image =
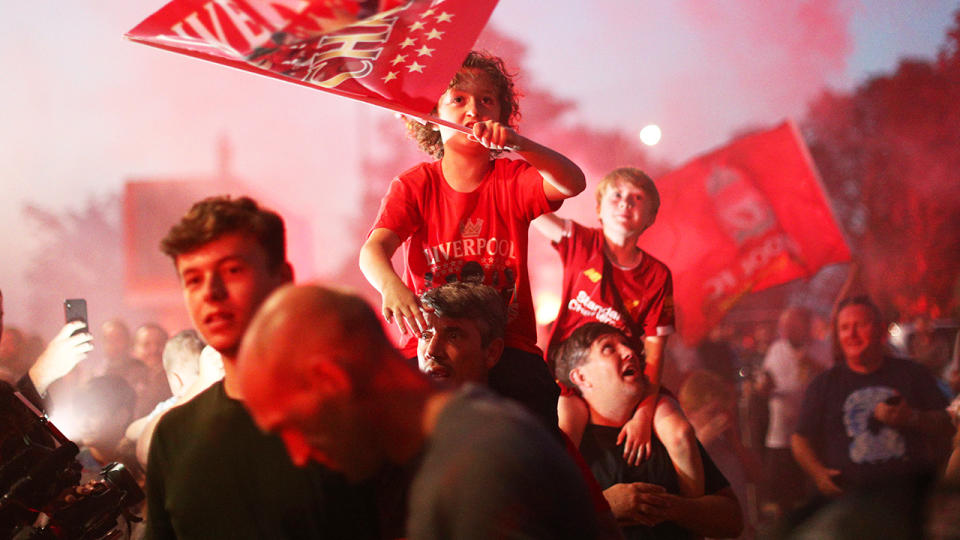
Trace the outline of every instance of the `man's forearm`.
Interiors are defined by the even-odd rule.
[[[697,535],[716,538],[726,538],[739,536],[743,529],[743,519],[741,507],[731,488],[727,487],[715,493],[693,498],[688,498],[680,496],[671,496],[671,521]]]
[[[818,459],[812,447],[809,442],[804,436],[794,433],[791,437],[791,450],[795,460],[800,467],[811,477],[816,477],[825,467],[822,462]]]

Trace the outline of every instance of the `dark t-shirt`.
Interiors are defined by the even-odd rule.
[[[159,421],[150,447],[146,488],[148,500],[147,538],[211,539],[372,538],[376,527],[375,511],[338,475],[316,465],[298,469],[290,460],[280,439],[260,432],[240,402],[225,395],[222,382],[218,382],[184,405],[172,409]]]
[[[651,433],[651,456],[638,466],[629,465],[623,458],[623,447],[616,443],[620,428],[588,424],[581,441],[580,451],[603,490],[617,484],[624,483],[643,482],[662,486],[670,493],[679,494],[679,487],[676,472],[666,449],[655,433]],[[629,540],[646,540],[687,539],[696,538],[693,533],[672,522],[665,522],[653,527],[637,526],[622,527],[625,537]],[[705,494],[714,494],[730,484],[699,442],[698,444],[705,475]]]
[[[935,380],[921,365],[904,359],[885,357],[882,367],[872,373],[862,374],[852,371],[844,362],[817,376],[809,385],[804,395],[797,432],[809,441],[817,457],[829,468],[840,469],[840,487],[869,488],[878,484],[909,479],[932,469],[929,450],[924,435],[910,430],[900,430],[878,422],[872,415],[877,404],[898,395],[912,408],[924,411],[946,408],[948,402],[938,390]]]

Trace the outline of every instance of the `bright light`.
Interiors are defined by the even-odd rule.
[[[549,292],[542,292],[537,295],[535,303],[535,317],[538,324],[545,325],[555,320],[560,311],[560,298],[557,294]]]
[[[655,145],[660,141],[662,134],[661,129],[655,124],[651,124],[641,128],[639,135],[642,143],[649,146]]]

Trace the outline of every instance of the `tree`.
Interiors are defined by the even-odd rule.
[[[805,137],[838,214],[847,231],[854,255],[863,270],[866,289],[883,304],[902,313],[928,311],[938,316],[957,306],[952,290],[960,274],[960,144],[960,32],[960,9],[935,62],[903,59],[894,73],[871,78],[849,95],[826,93],[811,105],[803,125]]]
[[[37,235],[35,251],[31,254],[26,276],[32,287],[28,307],[28,325],[43,335],[51,336],[64,322],[62,305],[65,298],[87,298],[91,328],[95,328],[99,323],[112,317],[129,314],[124,302],[123,247],[120,218],[120,197],[114,194],[102,198],[90,197],[82,209],[58,214],[32,204],[26,205],[23,210],[25,219],[31,224]]]

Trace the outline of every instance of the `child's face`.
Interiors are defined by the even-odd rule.
[[[620,181],[610,185],[602,195],[598,208],[598,214],[604,230],[616,230],[627,233],[642,232],[651,223],[651,205],[646,192],[627,182]]]
[[[464,68],[459,73],[461,80],[457,85],[448,89],[439,99],[437,109],[437,115],[441,119],[471,128],[474,123],[489,120],[502,121],[502,109],[499,97],[499,93],[489,76],[480,70],[472,68]],[[453,137],[466,139],[466,135],[454,130],[440,126],[441,139],[445,143]]]

